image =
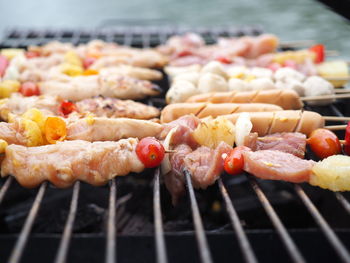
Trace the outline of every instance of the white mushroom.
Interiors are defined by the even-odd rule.
[[[272,80],[268,78],[257,78],[259,79],[254,79],[249,82],[248,84],[251,90],[265,90],[276,89],[276,87]]]
[[[179,80],[171,86],[166,95],[166,101],[168,104],[182,102],[186,101],[188,98],[196,94],[198,94],[198,90],[193,83],[190,82],[186,80]]]
[[[247,74],[249,74],[249,69],[247,67],[243,66],[231,66],[226,69],[227,75],[230,77],[236,77],[241,75],[243,76]]]
[[[228,89],[228,85],[226,79],[218,75],[211,73],[204,73],[204,74],[200,76],[198,83],[198,88],[199,92],[203,93],[210,92],[223,91],[227,91]]]
[[[165,67],[164,70],[170,78],[174,78],[176,76],[180,74],[191,72],[199,72],[201,68],[201,65],[195,64],[193,65],[180,67],[170,66]]]
[[[268,78],[272,79],[273,75],[273,71],[269,69],[265,68],[258,67],[254,67],[250,70],[250,74],[258,78]]]
[[[228,89],[231,91],[247,91],[251,90],[251,88],[248,84],[248,82],[241,80],[243,79],[234,78],[230,78],[228,82]]]
[[[292,79],[302,81],[304,81],[305,77],[305,75],[291,68],[285,67],[277,70],[274,75],[274,79],[277,81],[280,81],[285,82],[289,80],[287,79]]]
[[[236,130],[235,137],[235,142],[236,146],[242,146],[244,145],[245,137],[249,135],[251,131],[253,126],[251,121],[249,113],[245,112],[244,112],[240,114],[236,122],[235,126]]]
[[[202,68],[200,72],[203,74],[204,73],[213,73],[221,76],[225,78],[227,78],[228,77],[224,67],[220,62],[216,61],[211,61]]]
[[[297,80],[292,79],[288,79],[286,82],[278,81],[275,84],[278,89],[289,89],[293,90],[299,94],[299,96],[304,96],[305,94],[305,87],[303,83]]]
[[[185,73],[179,74],[174,77],[173,82],[174,83],[179,80],[186,80],[192,83],[196,86],[197,86],[199,77],[201,75],[197,72],[189,72]]]
[[[304,82],[305,90],[305,96],[310,96],[329,95],[334,94],[334,89],[333,85],[329,82],[320,77],[316,76],[312,76],[307,78],[308,79]],[[327,100],[322,100],[308,101],[308,104],[313,105],[326,105],[331,103],[335,101],[335,99],[325,99]]]

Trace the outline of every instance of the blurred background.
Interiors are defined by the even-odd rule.
[[[347,20],[317,1],[307,0],[290,0],[286,1],[274,0],[246,0],[242,1],[234,0],[219,0],[215,1],[209,0],[155,0],[151,1],[141,0],[101,0],[97,1],[67,0],[37,0],[33,1],[23,0],[14,0],[10,1],[0,0],[0,7],[1,12],[0,21],[0,35],[7,29],[15,27],[38,28],[84,28],[111,27],[122,24],[139,21],[143,24],[147,23],[164,24],[194,26],[219,26],[259,25],[267,32],[275,33],[285,41],[292,40],[312,39],[325,44],[328,49],[339,51],[342,56],[350,58],[348,51],[350,40],[350,28]]]

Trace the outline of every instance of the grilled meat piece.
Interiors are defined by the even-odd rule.
[[[99,141],[115,141],[124,138],[135,137],[140,139],[148,136],[155,137],[159,134],[162,128],[160,124],[150,121],[144,120],[140,120],[125,118],[86,117],[88,118],[79,119],[67,124],[67,140],[72,140]]]
[[[110,117],[108,118],[124,117],[136,119],[150,119],[155,118],[159,116],[160,112],[157,108],[140,103],[129,100],[121,100],[113,98],[104,98],[99,96],[95,98],[81,100],[76,103],[77,108],[79,113],[91,113],[98,117]]]
[[[139,173],[144,170],[144,166],[138,158],[135,151],[138,139],[131,138],[113,142],[96,142],[92,143],[80,140],[59,142],[53,145],[40,146],[36,147],[28,147],[16,145],[11,145],[6,148],[6,157],[2,163],[1,172],[1,176],[12,175],[23,187],[36,187],[46,179],[58,187],[68,187],[78,180],[83,181],[96,186],[105,184],[109,180],[116,176],[126,175],[131,172]]]
[[[159,94],[161,90],[157,85],[145,80],[139,80],[131,77],[118,75],[101,75],[68,77],[64,80],[59,80],[61,79],[44,81],[39,84],[39,87],[42,94],[49,95],[58,96],[64,99],[76,101],[100,95],[106,97],[110,97],[122,99],[141,99],[147,96],[153,96]]]
[[[254,152],[249,151],[243,152],[244,158],[244,170],[249,173],[257,177],[262,179],[275,180],[280,180],[297,183],[308,182],[311,174],[312,167],[314,166],[315,162],[311,160],[304,160],[297,157],[291,154],[275,150],[262,150]]]
[[[268,135],[258,138],[258,134],[256,133],[251,134],[245,138],[245,146],[250,147],[253,151],[264,150],[276,150],[292,154],[300,158],[304,158],[305,154],[306,146],[306,135],[296,132],[287,132],[283,133],[276,133]]]

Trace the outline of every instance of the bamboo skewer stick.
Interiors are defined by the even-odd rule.
[[[329,81],[349,81],[350,79],[350,77],[348,76],[344,76],[346,77],[321,77]]]
[[[308,47],[316,43],[315,42],[314,40],[297,40],[295,41],[285,41],[280,43],[279,46],[282,48],[293,48],[304,47]]]
[[[334,88],[334,92],[337,94],[348,93],[350,93],[350,89],[340,89],[336,88],[335,90]]]
[[[326,95],[314,96],[300,97],[301,100],[304,101],[322,100],[331,99],[349,98],[350,98],[350,94],[332,94],[330,95]]]
[[[339,56],[339,52],[336,50],[326,50],[325,53],[326,56]]]
[[[350,121],[350,117],[345,117],[329,116],[323,116],[324,120],[329,121]]]
[[[329,126],[324,126],[324,128],[332,131],[345,130],[347,126],[348,125],[331,125]]]

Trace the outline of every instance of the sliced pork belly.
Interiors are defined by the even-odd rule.
[[[11,145],[6,148],[5,158],[2,163],[1,172],[2,176],[12,175],[23,187],[36,187],[46,179],[58,187],[67,187],[77,180],[81,180],[93,185],[102,185],[115,176],[125,175],[131,172],[140,172],[144,170],[144,166],[139,160],[135,151],[138,139],[130,138],[116,142],[96,142],[92,143],[80,140],[59,142],[53,145],[40,146],[36,147],[28,147],[16,145]]]
[[[193,138],[192,133],[200,123],[200,119],[193,115],[186,115],[176,120],[171,122],[164,125],[163,126],[162,131],[159,136],[163,140],[172,128],[177,127],[177,129],[172,139],[172,145],[176,145],[184,143],[188,145],[193,148],[194,148],[198,145],[195,139]]]
[[[245,171],[257,177],[262,179],[275,180],[280,180],[297,183],[308,182],[311,174],[311,170],[315,162],[311,160],[304,160],[297,157],[289,153],[273,150],[263,150],[254,152],[248,151],[243,153],[244,157],[244,171]]]
[[[155,137],[159,134],[162,128],[160,124],[150,121],[140,120],[125,118],[86,117],[88,118],[79,119],[67,124],[67,140],[83,140],[92,142],[97,141],[115,141],[124,138],[135,137],[140,139],[148,136]]]
[[[109,118],[124,117],[136,119],[150,119],[155,118],[159,116],[160,112],[157,108],[150,106],[137,102],[130,100],[121,100],[113,98],[104,98],[100,96],[99,97],[81,100],[76,103],[77,108],[80,113],[93,113],[97,117],[107,117]]]
[[[215,150],[204,146],[198,148],[186,156],[184,159],[185,168],[191,173],[192,177],[192,181],[195,188],[199,188],[206,189],[210,185],[214,183],[223,171],[223,166],[224,160],[221,156],[225,153],[228,154],[233,148],[224,142],[221,142],[216,148]]]
[[[192,150],[187,144],[181,144],[175,147],[175,153],[171,154],[170,161],[172,168],[171,172],[170,172],[164,176],[164,180],[166,187],[171,194],[173,206],[178,203],[179,199],[185,192],[185,178],[183,173],[184,165],[184,159],[188,154],[192,152]]]
[[[304,158],[305,154],[306,146],[306,135],[300,133],[294,132],[295,133],[288,132],[283,133],[276,133],[264,136],[265,137],[258,137],[257,133],[253,133],[248,136],[245,140],[245,146],[250,147],[253,151],[264,150],[276,150],[292,154],[300,158]]]

